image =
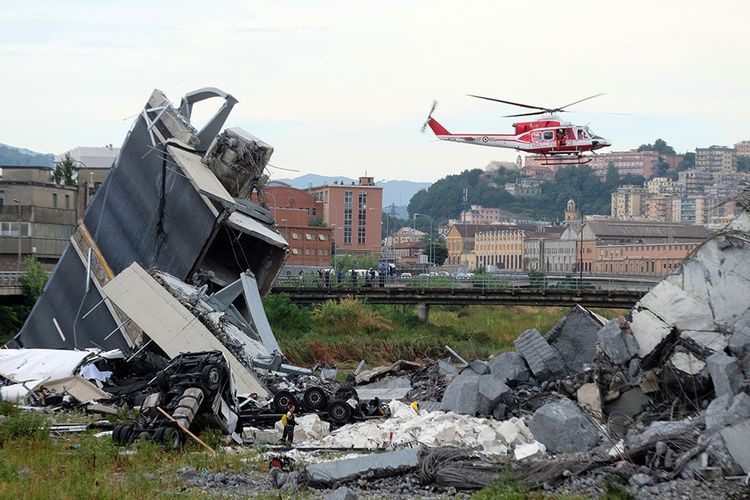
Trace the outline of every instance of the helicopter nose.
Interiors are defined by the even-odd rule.
[[[593,149],[598,149],[611,146],[611,142],[600,136],[596,136],[592,137],[592,143]]]

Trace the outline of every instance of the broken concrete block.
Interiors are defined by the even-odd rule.
[[[650,485],[654,483],[654,479],[647,474],[643,473],[635,473],[629,480],[629,484],[632,486],[641,487]]]
[[[582,408],[598,419],[603,416],[603,408],[601,394],[598,385],[595,383],[586,383],[577,389],[577,399]]]
[[[643,412],[649,404],[650,400],[639,387],[636,387],[628,390],[622,393],[619,398],[607,404],[606,408],[608,414],[618,413],[626,415],[631,418]]]
[[[623,364],[638,354],[639,348],[638,343],[633,334],[624,332],[621,326],[620,320],[616,318],[610,321],[598,330],[596,342],[609,359],[618,364]]]
[[[653,352],[668,337],[672,330],[672,327],[661,320],[650,311],[645,309],[634,310],[632,314],[631,329],[639,347],[638,354],[639,358],[644,358]]]
[[[719,332],[711,331],[699,331],[690,330],[686,331],[682,331],[680,334],[681,339],[686,339],[695,343],[700,347],[715,352],[723,351],[727,347],[728,341],[725,335]]]
[[[529,370],[523,358],[516,352],[504,352],[493,358],[488,361],[489,368],[491,373],[510,386],[513,386],[519,383],[525,383],[529,381]]]
[[[598,432],[596,428],[587,418],[576,404],[569,400],[565,399],[556,402],[547,404],[538,409],[532,417],[529,427],[536,440],[544,444],[548,450],[555,453],[562,452],[581,452],[590,450],[598,441]]]
[[[743,470],[746,474],[750,472],[750,419],[746,419],[740,423],[728,426],[721,431],[721,435],[724,440],[727,449],[734,460]]]
[[[536,329],[528,329],[520,336],[514,342],[517,351],[524,359],[537,379],[541,381],[557,378],[565,374],[565,370],[562,359],[556,350],[551,347]]]
[[[681,330],[714,330],[713,314],[705,298],[699,299],[686,293],[681,287],[665,279],[652,288],[636,305],[636,309],[642,308],[650,311],[666,323]]]
[[[478,391],[479,385],[479,375],[471,371],[466,371],[459,375],[448,385],[443,396],[441,407],[441,411],[452,411],[459,414],[476,415],[479,408],[479,395]]]
[[[685,420],[680,421],[653,421],[646,429],[639,433],[635,434],[629,433],[625,440],[625,446],[629,449],[638,448],[649,443],[658,441],[660,437],[665,437],[675,434],[687,433],[694,428],[693,422]]]
[[[521,444],[516,446],[514,450],[514,460],[521,460],[526,458],[545,455],[546,451],[545,445],[537,441],[533,441],[535,442]]]
[[[510,395],[511,389],[497,377],[491,374],[480,376],[478,386],[479,402],[478,413],[485,416],[490,415],[495,407],[502,402],[507,402]]]
[[[674,369],[689,375],[697,375],[706,367],[706,363],[700,360],[690,352],[675,352],[668,360],[669,365]]]
[[[359,498],[356,492],[344,486],[342,486],[328,493],[324,498],[324,500],[356,500]]]
[[[506,404],[500,403],[498,403],[492,411],[492,417],[497,420],[504,420],[506,417],[507,412],[507,408]]]
[[[750,351],[750,310],[747,310],[735,324],[733,329],[733,333],[729,341],[729,347],[733,355],[739,358],[743,356],[746,352]]]
[[[305,469],[308,479],[313,485],[324,485],[361,477],[367,475],[367,477],[377,477],[385,475],[392,475],[399,472],[405,472],[415,469],[419,463],[418,456],[420,447],[382,453],[376,453],[345,459],[308,465]]]
[[[458,373],[458,370],[450,363],[443,360],[438,360],[438,368],[441,373],[445,375],[454,375]]]
[[[728,394],[724,394],[713,399],[703,412],[705,424],[707,429],[710,429],[717,426],[724,425],[727,417],[727,411],[729,406],[732,401],[732,396]]]
[[[723,353],[717,352],[708,357],[706,361],[715,391],[717,397],[725,394],[733,395],[737,393],[743,378],[737,359]]]
[[[734,476],[742,474],[742,469],[735,461],[728,449],[720,433],[714,433],[709,439],[706,447],[706,451],[709,456],[711,464],[719,467],[725,476]],[[705,477],[704,473],[700,473],[701,477]]]
[[[476,359],[469,362],[468,368],[470,369],[479,375],[484,375],[489,374],[490,370],[486,362]]]
[[[575,373],[582,371],[584,363],[592,363],[596,355],[597,332],[603,326],[599,318],[577,304],[571,309],[569,313],[556,324],[546,335],[546,340],[560,355],[568,371]]]

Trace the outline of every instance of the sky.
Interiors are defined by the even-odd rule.
[[[475,94],[554,108],[603,91],[606,95],[571,108],[564,118],[590,127],[613,143],[612,150],[627,150],[662,137],[679,152],[715,144],[730,145],[750,137],[747,120],[750,115],[750,38],[747,34],[750,2],[722,0],[704,2],[630,0],[626,2],[578,1],[329,1],[132,1],[124,2],[66,1],[3,2],[0,11],[0,143],[56,154],[76,146],[119,145],[154,87],[163,90],[176,106],[184,93],[206,86],[219,87],[239,100],[226,125],[244,128],[274,147],[272,179],[308,174],[356,177],[365,173],[379,180],[431,181],[497,160],[514,161],[517,151],[443,142],[420,130],[433,99],[440,101],[434,115],[450,132],[510,133],[514,119],[502,117],[522,110],[465,96]],[[199,128],[221,103],[214,99],[195,106],[194,119]]]

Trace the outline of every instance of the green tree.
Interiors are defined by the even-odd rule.
[[[628,185],[643,186],[645,182],[645,178],[641,175],[629,174],[625,174],[622,178],[622,185]]]
[[[37,259],[33,257],[26,258],[26,271],[20,275],[19,280],[23,288],[25,298],[28,304],[32,305],[37,301],[43,290],[48,278],[48,273]]]
[[[546,288],[546,276],[544,272],[535,270],[529,270],[528,273],[528,277],[530,284],[532,288]]]
[[[434,264],[437,266],[442,266],[447,258],[448,256],[448,251],[447,247],[445,243],[441,241],[433,241],[433,245],[432,252],[433,252]]]
[[[322,215],[314,215],[309,218],[309,225],[310,227],[314,227],[327,228],[328,227]]]
[[[675,150],[670,146],[664,140],[659,138],[652,144],[644,144],[638,147],[638,151],[655,151],[663,155],[676,155]]]
[[[616,166],[613,162],[608,162],[607,166],[605,182],[605,186],[611,190],[614,189],[620,185],[620,177],[619,172]]]
[[[75,161],[71,158],[69,154],[66,154],[62,160],[55,163],[54,169],[50,175],[50,180],[57,185],[74,186],[77,184],[78,173],[79,169]]]

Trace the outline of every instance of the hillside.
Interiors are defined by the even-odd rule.
[[[5,166],[52,166],[54,162],[54,155],[35,152],[27,149],[1,144],[0,145],[0,167]]]
[[[468,205],[476,204],[488,207],[496,207],[527,216],[535,220],[558,221],[562,219],[566,203],[570,199],[574,199],[583,214],[608,214],[610,210],[610,193],[620,182],[619,178],[602,182],[594,174],[590,166],[563,168],[557,172],[554,182],[543,183],[541,194],[527,197],[513,197],[504,188],[505,182],[512,182],[518,174],[501,168],[495,172],[486,172],[479,169],[467,170],[455,175],[451,175],[439,180],[426,189],[420,191],[414,195],[408,207],[410,213],[424,213],[432,217],[437,222],[444,222],[451,218],[458,218],[463,208],[462,195],[464,188],[468,188]]]

